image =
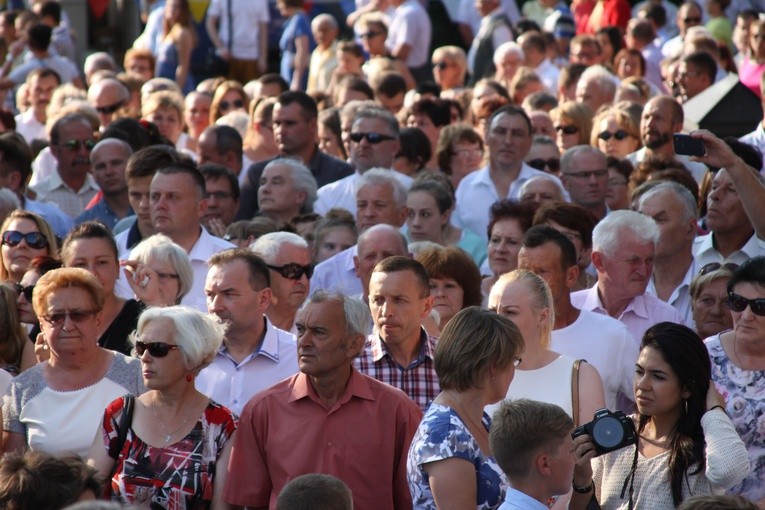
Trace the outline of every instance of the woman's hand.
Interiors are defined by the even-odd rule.
[[[590,461],[596,456],[595,446],[590,436],[586,434],[574,438],[572,450],[576,463],[573,481],[574,485],[582,487],[589,485],[592,480],[593,473]]]
[[[721,394],[717,389],[714,383],[710,379],[708,390],[706,396],[706,411],[710,410],[716,406],[721,406],[724,410],[726,407],[726,403],[724,398]]]
[[[124,260],[120,262],[127,280],[137,299],[149,306],[162,305],[165,303],[159,303],[160,298],[158,284],[159,278],[156,272],[147,266],[135,260]]]

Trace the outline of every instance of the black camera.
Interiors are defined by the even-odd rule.
[[[572,439],[585,434],[590,436],[595,447],[596,456],[598,456],[636,443],[637,436],[633,420],[620,411],[612,412],[606,408],[595,411],[594,420],[577,428],[572,433]]]

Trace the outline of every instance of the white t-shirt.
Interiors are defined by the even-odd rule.
[[[230,39],[229,34],[229,24],[228,5],[231,4],[233,13],[231,20],[234,36],[231,48],[233,58],[248,60],[257,60],[259,56],[260,44],[260,23],[268,23],[270,19],[267,0],[212,0],[207,11],[207,16],[214,16],[218,18],[218,36],[227,47]]]
[[[423,7],[415,0],[405,0],[401,5],[397,7],[389,28],[388,37],[385,44],[388,49],[392,51],[403,44],[408,44],[410,48],[409,56],[406,61],[406,65],[411,68],[421,67],[429,62],[432,25],[429,16]]]
[[[635,363],[638,357],[637,344],[623,323],[610,317],[581,309],[580,317],[571,325],[553,331],[550,349],[556,352],[565,354],[575,359],[584,359],[598,370],[604,385],[606,406],[610,409],[616,409],[617,401],[617,394],[621,393],[631,401],[634,400],[632,384]]]

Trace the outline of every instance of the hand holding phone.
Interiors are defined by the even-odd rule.
[[[702,138],[695,138],[689,135],[683,134],[674,134],[673,137],[674,150],[676,155],[684,155],[702,157],[707,153]]]

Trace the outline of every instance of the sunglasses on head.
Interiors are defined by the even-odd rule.
[[[544,158],[535,158],[526,162],[530,167],[540,170],[544,170],[546,167],[550,169],[550,171],[557,172],[560,168],[560,159],[558,158],[542,159]]]
[[[42,233],[38,232],[32,232],[24,234],[14,230],[9,230],[2,233],[2,243],[10,247],[14,247],[20,244],[23,239],[30,248],[41,249],[48,245],[48,241]]]
[[[744,311],[749,306],[752,312],[756,315],[761,316],[765,316],[765,298],[748,299],[733,292],[730,292],[728,296],[728,305],[731,310],[739,313]]]
[[[219,104],[220,110],[227,110],[231,108],[232,106],[237,109],[245,107],[244,106],[244,102],[240,99],[236,99],[231,102],[227,101],[221,101]]]
[[[66,148],[70,150],[77,151],[83,146],[84,146],[86,150],[91,151],[96,144],[96,140],[92,139],[84,140],[71,139],[59,143],[58,145]]]
[[[165,357],[169,354],[170,350],[181,348],[177,345],[173,345],[163,342],[150,342],[148,343],[140,341],[135,341],[135,351],[141,357],[147,349],[150,355],[155,358],[160,358]]]
[[[626,139],[630,135],[624,130],[618,130],[615,132],[604,131],[598,134],[598,138],[604,141],[609,141],[612,137],[619,141]]]
[[[23,286],[17,283],[14,283],[14,289],[17,295],[19,296],[23,295],[28,303],[32,303],[33,292],[36,285]]]
[[[352,141],[356,143],[360,143],[364,138],[371,144],[377,144],[386,141],[394,140],[395,138],[391,136],[378,133],[374,132],[368,133],[351,133],[349,136]]]
[[[563,132],[563,134],[570,135],[574,134],[579,132],[579,128],[573,125],[557,125],[559,126],[555,126],[555,130],[559,132]]]
[[[314,269],[311,264],[303,266],[296,263],[292,263],[279,266],[268,265],[269,268],[279,273],[283,277],[287,279],[296,280],[300,279],[304,273],[310,280]]]
[[[79,311],[59,312],[41,316],[44,321],[53,326],[62,325],[68,316],[73,323],[80,323],[86,320],[90,317],[98,313],[98,310],[92,310],[90,311]]]
[[[96,111],[101,114],[111,114],[115,113],[118,109],[122,107],[125,101],[121,101],[111,105],[100,107],[95,107]]]
[[[726,263],[722,264],[718,262],[714,262],[705,265],[699,270],[698,275],[705,275],[723,268],[727,269],[731,271],[734,271],[740,266],[734,263]]]

